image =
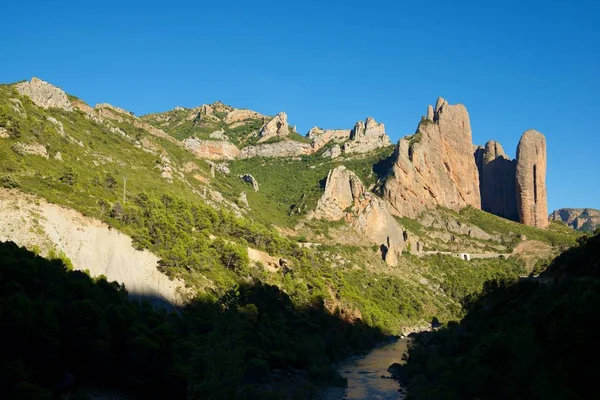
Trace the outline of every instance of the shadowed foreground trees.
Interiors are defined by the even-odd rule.
[[[579,240],[580,245],[561,254],[539,278],[522,280],[517,282],[489,282],[481,295],[472,297],[467,303],[467,314],[459,324],[455,323],[435,332],[421,334],[414,338],[409,349],[408,363],[402,368],[401,378],[409,387],[412,399],[576,399],[600,398],[600,388],[597,381],[600,374],[600,344],[597,337],[597,323],[600,317],[600,235]]]
[[[320,386],[341,383],[332,363],[356,352],[367,349],[383,338],[382,333],[361,323],[348,324],[324,310],[322,301],[300,308],[276,287],[262,284],[239,286],[216,301],[199,299],[176,314],[154,309],[146,302],[129,301],[125,288],[100,278],[95,280],[80,271],[68,271],[59,260],[48,261],[10,242],[0,244],[0,330],[4,338],[0,343],[0,383],[3,388],[3,399],[52,399],[67,391],[75,392],[81,387],[114,388],[141,398],[202,399],[306,398],[311,396]]]

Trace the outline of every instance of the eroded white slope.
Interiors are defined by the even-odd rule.
[[[57,252],[62,250],[72,262],[75,269],[89,271],[92,276],[105,275],[109,281],[116,281],[125,285],[131,295],[147,297],[162,298],[173,304],[181,304],[189,293],[181,280],[172,280],[157,270],[159,258],[151,252],[136,250],[132,245],[132,238],[119,232],[98,220],[84,216],[78,212],[45,201],[37,197],[14,190],[0,189],[0,241],[12,241],[19,245],[32,249],[34,245],[39,247],[44,255],[53,248]]]

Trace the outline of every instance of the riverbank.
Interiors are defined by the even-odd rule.
[[[393,379],[388,371],[389,366],[394,363],[402,363],[402,356],[406,350],[408,339],[395,339],[376,347],[365,355],[352,357],[339,365],[338,371],[342,377],[347,379],[347,388],[329,388],[322,395],[321,400],[363,399],[386,400],[394,400],[403,399],[404,395],[397,381]]]

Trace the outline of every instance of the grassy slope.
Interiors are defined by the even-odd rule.
[[[239,160],[230,163],[230,176],[219,174],[210,184],[230,199],[235,200],[241,191],[246,191],[252,208],[247,219],[224,223],[229,217],[218,217],[220,226],[213,225],[205,232],[189,233],[188,208],[205,202],[196,194],[204,187],[193,177],[196,173],[209,177],[208,166],[172,142],[151,136],[127,122],[113,123],[135,140],[146,138],[163,148],[180,172],[184,163],[193,163],[199,169],[184,173],[184,179],[174,178],[172,184],[160,177],[160,158],[134,146],[133,142],[109,131],[107,127],[90,121],[79,111],[69,113],[58,110],[42,110],[34,106],[28,98],[18,96],[10,86],[0,86],[0,125],[19,124],[20,138],[0,139],[0,180],[4,186],[17,187],[101,219],[139,239],[140,243],[165,258],[173,271],[193,284],[205,286],[207,277],[218,295],[242,279],[251,277],[280,286],[297,302],[306,302],[335,295],[341,308],[359,310],[364,320],[395,332],[400,325],[431,319],[434,315],[447,320],[461,314],[456,294],[478,290],[487,278],[513,270],[500,262],[489,262],[481,274],[472,274],[468,264],[445,258],[403,258],[401,268],[389,269],[369,247],[336,246],[326,249],[297,251],[293,241],[279,237],[269,226],[293,227],[307,211],[313,209],[320,195],[327,172],[342,161],[323,158],[318,154],[298,159],[261,159]],[[262,269],[253,267],[231,270],[218,261],[220,251],[208,239],[209,231],[243,246],[261,236],[273,242],[271,253],[292,259],[295,270],[291,275],[269,274]],[[343,161],[344,165],[356,172],[366,185],[375,183],[392,149],[387,148],[366,156]],[[63,162],[30,155],[21,157],[11,149],[16,142],[41,143],[47,147],[52,158],[57,150],[62,153]],[[122,197],[122,180],[127,176],[128,200],[125,212],[132,216],[129,222],[113,218],[99,204],[100,199],[112,205]],[[256,193],[237,177],[243,172],[256,176],[261,190]],[[154,196],[154,204],[146,208],[132,202],[142,191]],[[172,232],[173,240],[160,240],[150,232],[157,224]],[[170,211],[161,198],[165,194],[180,200],[181,209]],[[52,116],[64,124],[66,137],[61,137],[46,116]],[[10,97],[20,99],[27,116],[21,116],[13,107]],[[352,261],[343,266],[331,264],[326,258],[339,257]],[[443,287],[448,277],[453,277],[453,287]],[[326,231],[333,225],[321,223],[317,227]],[[71,174],[77,178],[75,183],[64,183]],[[194,248],[199,254],[186,254],[185,250]],[[94,162],[109,161],[96,167]],[[429,282],[423,283],[421,276],[426,276]]]

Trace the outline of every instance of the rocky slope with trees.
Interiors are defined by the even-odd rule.
[[[174,363],[176,371],[160,371],[181,382],[181,365],[189,365],[188,395],[194,398],[241,398],[235,388],[248,388],[248,399],[272,394],[294,397],[286,390],[296,382],[302,396],[338,379],[329,363],[353,352],[344,343],[360,340],[407,332],[436,318],[444,322],[462,317],[465,296],[480,292],[487,280],[511,278],[543,269],[554,255],[573,245],[580,234],[555,221],[542,230],[535,220],[528,226],[482,211],[481,179],[491,176],[495,188],[507,188],[499,203],[517,196],[517,180],[530,216],[538,216],[545,204],[543,147],[539,134],[523,141],[519,151],[524,169],[509,171],[479,167],[465,106],[453,106],[441,99],[421,122],[416,134],[391,145],[383,124],[369,118],[350,129],[312,129],[306,137],[298,134],[283,111],[272,118],[250,110],[235,109],[220,102],[140,117],[107,103],[93,106],[45,82],[36,80],[0,86],[0,181],[3,205],[1,236],[50,259],[59,259],[68,268],[117,280],[134,294],[139,289],[145,297],[157,295],[173,302],[170,283],[185,293],[187,299],[208,314],[195,325],[172,321],[174,316],[157,317],[143,309],[141,318],[166,318],[185,341],[176,345],[198,347],[198,357]],[[142,335],[81,344],[88,353],[113,345],[116,352],[132,340],[143,344],[146,357],[162,357],[163,340],[141,327]],[[47,390],[51,382],[39,382],[29,365],[16,366],[18,359],[7,359],[8,367],[18,369],[21,379]],[[135,382],[107,380],[103,381],[132,391],[153,390],[151,382],[141,390]],[[69,356],[60,360],[68,371],[81,367]],[[67,292],[66,304],[85,299],[80,292]],[[486,163],[503,155],[498,146],[490,148]],[[107,250],[111,242],[121,245],[118,255]],[[131,258],[143,253],[147,262],[132,263]],[[209,348],[222,349],[226,357],[210,352],[200,355]],[[287,341],[299,341],[300,347],[290,348]],[[263,334],[256,344],[253,332]],[[341,339],[341,351],[332,343]],[[206,369],[218,361],[219,369]],[[105,242],[96,247],[94,237]],[[107,331],[102,322],[97,332]]]

